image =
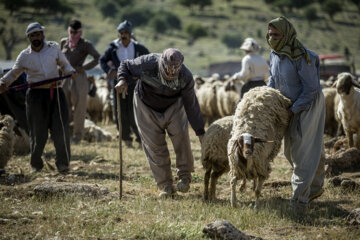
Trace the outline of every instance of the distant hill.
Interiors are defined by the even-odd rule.
[[[253,37],[263,46],[262,56],[269,58],[269,49],[265,40],[267,22],[276,17],[283,15],[276,9],[272,8],[262,0],[251,0],[224,1],[212,0],[213,4],[200,11],[196,6],[192,9],[181,6],[174,0],[138,0],[133,4],[134,8],[156,11],[165,11],[176,15],[181,21],[182,29],[175,29],[162,33],[156,32],[150,24],[135,27],[134,32],[138,41],[144,44],[152,52],[159,52],[168,47],[175,47],[183,51],[185,58],[185,64],[195,73],[201,75],[209,75],[209,64],[233,61],[239,62],[244,54],[240,49],[227,47],[222,40],[224,36],[237,36],[241,41],[247,37]],[[360,16],[356,8],[345,4],[343,12],[335,15],[333,23],[325,14],[318,11],[318,20],[309,25],[299,10],[289,14],[285,14],[291,21],[297,30],[299,40],[303,42],[305,46],[319,54],[344,54],[344,48],[348,48],[354,59],[356,67],[360,70]],[[95,5],[93,0],[68,0],[75,11],[74,16],[83,22],[84,37],[90,39],[95,45],[99,52],[103,53],[110,42],[117,37],[116,26],[122,20],[120,16],[105,19]],[[60,22],[46,24],[46,39],[59,41],[62,37],[66,36],[66,22]],[[190,40],[185,30],[189,24],[197,24],[203,26],[207,32],[207,36],[194,41]],[[16,47],[13,52],[13,59],[28,44],[24,42]],[[4,52],[0,51],[0,59],[4,59]],[[319,9],[318,5],[313,5]],[[42,19],[33,19],[40,21]]]

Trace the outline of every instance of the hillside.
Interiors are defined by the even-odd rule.
[[[150,9],[154,11],[162,10],[175,14],[181,19],[182,29],[169,31],[165,34],[156,33],[153,29],[148,26],[135,27],[134,31],[136,35],[137,40],[147,46],[151,52],[159,52],[168,47],[175,47],[180,49],[184,52],[186,65],[196,74],[206,75],[208,64],[226,61],[239,61],[244,54],[238,49],[230,49],[222,43],[221,37],[227,34],[239,34],[241,38],[252,37],[259,41],[263,47],[262,53],[265,58],[269,58],[269,49],[265,41],[267,22],[272,19],[281,15],[279,11],[265,4],[263,0],[248,1],[244,0],[230,1],[213,1],[212,6],[206,7],[201,11],[195,7],[192,11],[178,4],[173,0],[150,0],[148,1],[135,1],[135,7],[142,9]],[[334,21],[330,21],[328,17],[319,11],[317,12],[319,19],[310,25],[302,16],[299,11],[294,11],[291,15],[287,15],[297,29],[299,39],[310,49],[320,54],[327,54],[332,53],[343,54],[346,46],[355,57],[356,68],[360,68],[360,60],[358,56],[360,52],[360,16],[354,5],[346,4],[342,13],[335,14]],[[110,42],[117,37],[116,26],[123,19],[103,18],[100,12],[95,6],[93,0],[68,0],[75,11],[74,17],[78,18],[83,22],[84,36],[94,42],[99,52],[103,53]],[[188,23],[199,23],[207,29],[208,35],[195,41],[193,44],[189,44],[189,39],[184,29]],[[66,35],[66,22],[61,23],[46,23],[46,39],[58,41]],[[24,42],[16,47],[11,57],[16,58],[17,54],[28,44]],[[0,59],[5,59],[3,49],[0,53]],[[320,5],[314,5],[319,9]],[[26,29],[26,24],[22,27]],[[42,19],[33,19],[40,21]]]

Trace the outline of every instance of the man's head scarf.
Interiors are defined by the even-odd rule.
[[[292,24],[291,24],[286,17],[282,16],[272,20],[268,24],[268,29],[270,25],[274,27],[283,34],[282,38],[278,40],[269,40],[269,34],[266,35],[266,38],[269,45],[275,52],[279,54],[283,54],[287,56],[293,60],[297,60],[301,58],[301,57],[305,57],[308,64],[310,63],[310,56],[309,54],[303,45],[296,37],[296,31]]]
[[[184,57],[182,53],[177,49],[173,48],[171,48],[164,50],[164,51],[161,55],[159,61],[159,70],[161,75],[164,80],[170,81],[177,80],[184,60]]]

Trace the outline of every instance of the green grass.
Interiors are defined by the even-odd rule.
[[[254,194],[251,189],[252,183],[249,182],[245,193],[237,193],[239,205],[236,209],[231,208],[229,201],[230,194],[229,180],[226,174],[221,177],[217,186],[217,201],[208,204],[202,200],[204,172],[200,160],[200,144],[191,129],[190,133],[195,163],[195,170],[190,191],[186,194],[179,193],[174,199],[161,200],[157,197],[159,193],[142,150],[123,146],[124,163],[123,199],[118,199],[119,184],[118,179],[119,169],[118,140],[106,143],[82,143],[78,145],[72,145],[72,152],[71,173],[65,177],[47,169],[39,173],[30,175],[29,157],[14,156],[6,167],[9,174],[15,174],[22,172],[28,177],[26,182],[12,186],[0,184],[0,239],[48,239],[57,237],[63,239],[205,239],[202,230],[207,224],[215,220],[228,220],[244,233],[269,239],[357,239],[360,233],[360,228],[346,225],[345,218],[350,211],[360,206],[360,192],[345,192],[337,187],[326,186],[324,195],[312,204],[307,214],[297,214],[287,208],[291,194],[291,187],[264,187],[258,209],[254,207]],[[112,194],[96,198],[73,195],[61,195],[49,197],[39,197],[34,194],[34,187],[44,181],[61,181],[77,183],[92,183],[107,187]],[[273,170],[267,182],[280,181],[289,181],[291,176],[290,165],[284,157],[277,157],[273,164]],[[47,155],[52,156],[55,150],[50,141],[46,146]],[[172,175],[176,176],[174,164],[174,150],[168,140],[174,171]],[[116,125],[102,126],[114,134]],[[54,163],[50,156],[50,164]]]

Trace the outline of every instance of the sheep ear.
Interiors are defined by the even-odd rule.
[[[333,81],[335,82],[331,85],[331,88],[336,88],[337,81]]]
[[[233,145],[231,149],[231,153],[227,155],[230,156],[239,148],[240,149],[241,149],[241,145],[239,141],[240,140],[236,140]]]
[[[271,143],[275,141],[269,140],[265,140],[260,138],[254,137],[254,143],[262,142],[263,143]]]

